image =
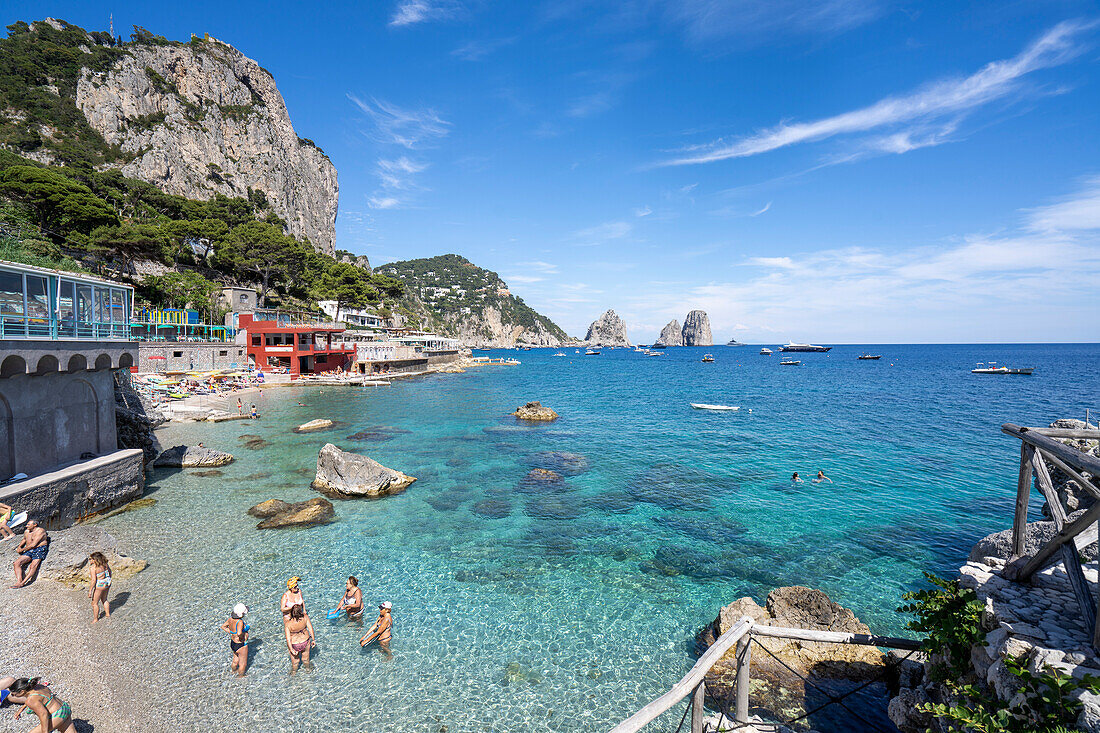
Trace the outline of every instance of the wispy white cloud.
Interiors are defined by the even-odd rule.
[[[557,274],[559,267],[555,264],[543,261],[529,261],[516,263],[516,267],[523,267],[546,274]]]
[[[705,163],[757,155],[793,145],[818,141],[836,136],[870,132],[896,126],[914,124],[914,129],[897,131],[869,142],[884,151],[901,152],[940,143],[948,138],[958,120],[977,108],[1021,91],[1021,79],[1032,72],[1066,63],[1084,49],[1078,38],[1093,25],[1075,21],[1065,21],[1047,31],[1018,55],[1010,59],[992,62],[970,76],[938,81],[906,95],[885,98],[867,107],[810,122],[798,123],[783,123],[755,134],[730,141],[721,139],[709,144],[685,149],[681,155],[660,165],[681,165]]]
[[[376,140],[380,142],[399,145],[409,149],[415,149],[449,134],[451,125],[432,109],[428,108],[417,110],[405,109],[393,104],[373,97],[368,100],[363,100],[349,92],[347,96],[367,117],[372,122]]]
[[[646,206],[635,208],[633,212],[635,216],[640,218],[648,216],[654,212],[650,206],[646,205]]]
[[[1086,180],[1082,190],[1054,204],[1030,210],[1028,220],[1030,228],[1039,231],[1072,231],[1100,229],[1100,175]]]
[[[463,9],[461,4],[455,0],[400,0],[397,4],[389,24],[398,27],[433,21],[443,21],[453,19],[459,15]]]
[[[765,213],[770,209],[772,205],[772,201],[770,201],[760,209],[754,212],[749,214],[750,217],[756,217],[761,215]]]
[[[396,159],[380,159],[377,164],[377,172],[383,187],[398,190],[406,190],[414,187],[413,176],[427,169],[428,163],[414,161],[405,156],[401,156]]]
[[[578,244],[585,246],[593,246],[603,244],[609,241],[620,239],[630,234],[634,226],[627,221],[611,221],[577,231],[573,235]]]
[[[668,0],[665,4],[667,17],[684,26],[689,36],[695,40],[706,41],[732,36],[755,38],[760,42],[777,35],[833,33],[861,25],[881,14],[884,3],[877,0],[818,0],[808,3],[803,0]]]
[[[472,40],[467,42],[451,51],[451,55],[466,61],[480,61],[500,49],[516,42],[516,36],[495,39],[479,40]]]
[[[396,197],[376,196],[370,196],[368,199],[368,203],[371,208],[383,210],[395,208],[401,205],[402,202]]]

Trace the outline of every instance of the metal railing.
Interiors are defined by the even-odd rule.
[[[105,340],[132,341],[130,323],[70,320],[53,317],[5,314],[0,316],[0,339],[55,340]]]

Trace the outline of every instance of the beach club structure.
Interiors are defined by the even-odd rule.
[[[249,359],[257,369],[286,371],[294,379],[300,376],[338,370],[349,371],[356,356],[355,346],[344,342],[339,337],[346,329],[339,323],[318,321],[315,314],[257,309],[251,313],[241,313],[236,321]]]
[[[91,276],[0,261],[0,482],[25,475],[0,487],[0,500],[39,519],[47,527],[65,527],[82,517],[141,496],[144,487],[143,458],[141,450],[118,450],[115,414],[115,378],[126,379],[137,360],[137,346],[131,335],[133,288]]]

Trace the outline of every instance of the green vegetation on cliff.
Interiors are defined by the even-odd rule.
[[[407,294],[397,301],[397,310],[411,318],[411,322],[425,328],[433,328],[448,334],[457,335],[463,332],[465,323],[476,323],[482,337],[489,341],[494,335],[485,322],[485,310],[490,308],[499,311],[501,325],[506,328],[522,327],[527,334],[545,333],[560,341],[568,337],[557,325],[531,308],[520,298],[512,294],[498,274],[477,266],[459,255],[448,254],[434,257],[394,262],[377,268],[379,272],[395,277],[405,284]]]

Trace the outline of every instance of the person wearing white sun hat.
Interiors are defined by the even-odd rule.
[[[391,601],[383,601],[379,607],[379,618],[359,641],[362,648],[373,641],[378,641],[380,648],[388,659],[393,659],[390,649],[393,621],[391,613],[392,605]]]
[[[231,662],[231,671],[236,672],[239,677],[243,677],[247,668],[248,658],[248,645],[247,640],[249,625],[244,623],[244,618],[248,611],[247,605],[238,602],[234,607],[230,618],[221,626],[221,630],[230,634]]]

